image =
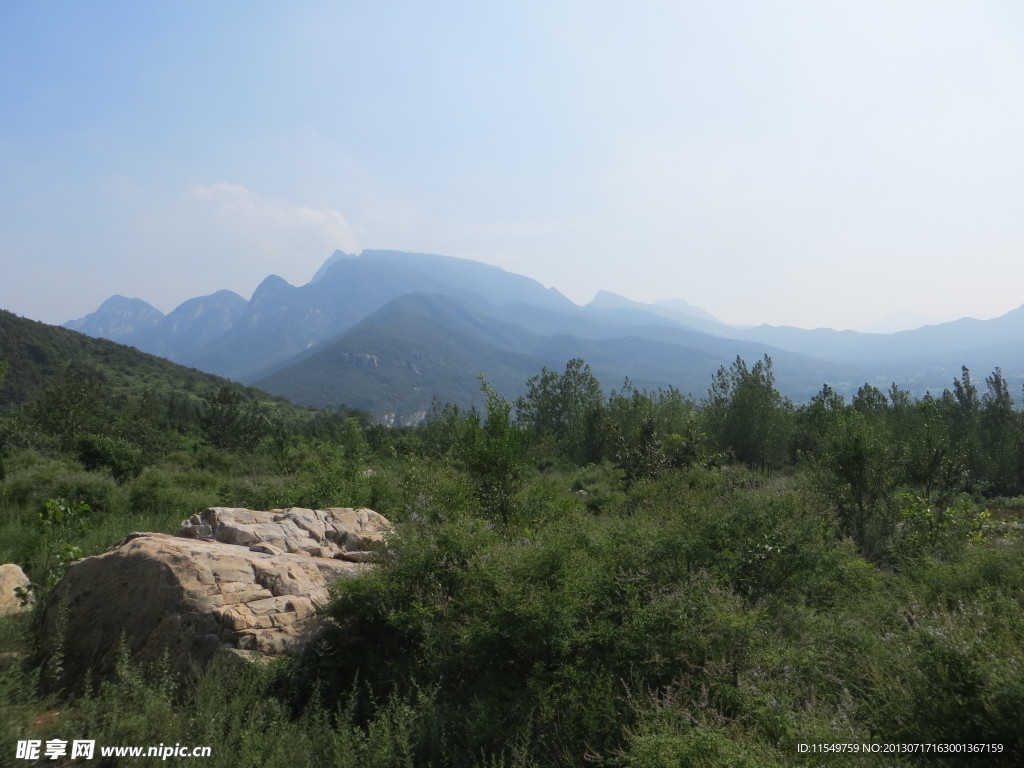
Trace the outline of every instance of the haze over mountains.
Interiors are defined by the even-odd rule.
[[[463,404],[481,402],[478,377],[482,372],[499,391],[514,397],[543,366],[559,370],[573,357],[583,357],[607,389],[618,388],[626,376],[643,389],[672,386],[701,398],[715,370],[741,356],[750,364],[766,354],[772,356],[779,390],[797,400],[807,400],[826,383],[847,394],[867,382],[885,389],[894,381],[916,393],[943,391],[967,364],[979,381],[999,365],[1010,381],[1024,379],[1024,306],[992,321],[966,319],[888,335],[766,326],[738,329],[679,299],[643,304],[603,291],[584,307],[531,279],[474,261],[436,255],[367,250],[357,256],[336,251],[305,286],[293,286],[274,274],[266,278],[248,301],[230,290],[190,299],[166,315],[139,299],[112,296],[90,315],[64,324],[70,329],[120,342],[192,367],[248,383],[303,405],[363,407],[391,424],[419,420],[434,397]]]

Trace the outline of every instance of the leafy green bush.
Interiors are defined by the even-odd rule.
[[[676,683],[685,670],[705,670],[700,685],[715,686],[715,709],[734,717],[742,704],[736,678],[749,655],[758,619],[747,611],[741,598],[713,577],[692,543],[694,517],[673,521],[648,512],[628,518],[594,518],[566,508],[535,531],[514,532],[509,540],[469,516],[405,525],[394,544],[393,556],[372,577],[341,583],[329,613],[335,622],[307,663],[325,690],[348,690],[360,679],[368,686],[361,712],[373,711],[369,703],[422,685],[439,689],[442,714],[455,742],[468,754],[496,754],[505,738],[520,738],[534,745],[558,745],[559,759],[571,763],[587,751],[606,752],[618,745],[629,716],[629,690],[654,690]]]
[[[94,516],[99,514],[110,515],[123,513],[125,506],[125,490],[109,478],[86,472],[77,472],[68,474],[60,478],[49,488],[39,488],[38,492],[46,493],[48,497],[65,498],[73,502],[82,502],[88,505]]]
[[[314,701],[300,716],[295,716],[275,693],[289,672],[285,665],[214,663],[187,686],[170,674],[165,664],[140,665],[121,652],[114,677],[86,690],[73,707],[62,711],[42,733],[37,728],[33,736],[42,739],[60,738],[69,741],[86,735],[100,745],[155,745],[210,746],[211,754],[199,762],[217,768],[256,766],[263,768],[291,768],[297,765],[329,765],[341,768],[430,766],[419,759],[425,745],[432,745],[434,754],[445,755],[444,734],[437,731],[432,712],[436,701],[428,691],[382,702],[375,716],[362,726],[352,722],[350,709],[328,711]],[[24,732],[12,732],[0,738],[0,746],[9,746],[13,756],[15,738],[24,738]],[[169,757],[161,763],[171,766],[195,765],[197,759]],[[94,761],[100,766],[120,765],[115,758],[102,759],[97,751]],[[14,715],[20,714],[11,698],[6,708]],[[436,761],[438,768],[447,763]]]
[[[745,733],[743,727],[734,725],[689,724],[682,713],[663,713],[653,722],[644,722],[631,730],[628,744],[622,757],[622,765],[631,768],[676,768],[681,765],[690,768],[718,768],[723,765],[738,768],[768,768],[794,765],[795,750],[778,750],[759,742]]]
[[[271,423],[263,413],[258,403],[253,399],[246,408],[242,391],[238,388],[225,385],[207,393],[202,411],[199,416],[199,424],[208,442],[217,448],[244,451],[253,451],[263,438],[271,433]]]
[[[94,471],[108,469],[115,480],[121,482],[137,477],[142,471],[144,464],[142,452],[122,438],[97,435],[84,435],[77,440],[78,457],[87,470]]]
[[[42,545],[41,551],[32,569],[32,583],[48,588],[59,579],[70,564],[82,556],[83,552],[80,543],[88,529],[87,516],[90,511],[89,505],[81,501],[72,503],[63,498],[47,500],[43,508],[38,514],[38,523]]]
[[[1015,765],[1024,747],[1018,717],[1024,702],[1024,674],[1020,662],[1024,648],[1024,573],[1018,545],[1010,548],[973,547],[960,562],[930,561],[892,584],[897,593],[884,629],[885,644],[879,646],[874,662],[863,666],[866,686],[875,693],[863,703],[862,716],[874,732],[895,740],[910,741],[997,743],[1004,745],[1003,754],[986,756],[986,764]]]

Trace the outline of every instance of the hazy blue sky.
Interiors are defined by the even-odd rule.
[[[583,304],[602,288],[642,301],[682,297],[728,322],[856,327],[900,311],[942,319],[999,315],[1024,303],[1024,5],[1012,1],[704,2],[226,2],[0,2],[0,307],[51,323],[85,315],[113,292],[145,299],[165,312],[192,296],[227,287],[247,296],[269,272],[303,284],[334,249],[397,248],[473,258],[536,278]]]

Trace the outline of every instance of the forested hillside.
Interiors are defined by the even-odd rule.
[[[229,383],[222,378],[178,365],[130,347],[20,317],[0,309],[0,359],[9,363],[6,385],[0,389],[0,406],[27,402],[45,387],[65,378],[67,368],[82,370],[87,369],[109,389],[139,389],[148,385],[156,385],[166,389],[192,391],[202,387]]]
[[[479,410],[435,401],[419,427],[386,428],[359,412],[304,410],[170,366],[161,376],[114,345],[86,349],[65,368],[52,363],[29,378],[20,372],[42,355],[6,342],[7,381],[22,382],[0,415],[0,560],[24,566],[39,606],[72,559],[102,551],[134,530],[169,531],[204,507],[370,506],[395,523],[388,553],[371,575],[338,583],[321,633],[298,654],[273,664],[210,668],[187,682],[124,658],[114,679],[66,682],[60,656],[33,656],[38,624],[28,615],[0,619],[0,755],[13,756],[18,739],[87,738],[110,744],[210,744],[206,765],[567,766],[1017,765],[1024,751],[1024,556],[1019,515],[1024,506],[1024,420],[999,369],[979,382],[966,369],[936,398],[865,385],[850,399],[825,386],[805,405],[779,395],[771,358],[722,366],[697,401],[674,389],[604,388],[581,358],[532,374],[515,400],[481,379]],[[872,756],[799,751],[800,744],[960,745]],[[35,344],[42,350],[76,337],[53,336]]]

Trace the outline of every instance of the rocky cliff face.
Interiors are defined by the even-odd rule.
[[[202,345],[225,334],[238,324],[247,311],[248,303],[239,295],[231,291],[223,290],[207,296],[190,299],[179,306],[162,319],[157,328],[157,337],[153,341],[154,351],[166,355],[172,359],[185,356],[198,345]]]
[[[69,682],[83,679],[86,671],[103,678],[113,671],[122,638],[131,656],[142,661],[157,661],[166,654],[174,671],[186,673],[220,655],[248,658],[280,654],[297,645],[314,627],[317,607],[327,602],[330,582],[363,574],[382,549],[391,527],[386,519],[369,509],[334,508],[323,510],[293,509],[262,511],[214,507],[184,522],[179,535],[134,533],[106,553],[74,562],[54,591],[47,605],[43,637],[45,654],[61,648]]]

